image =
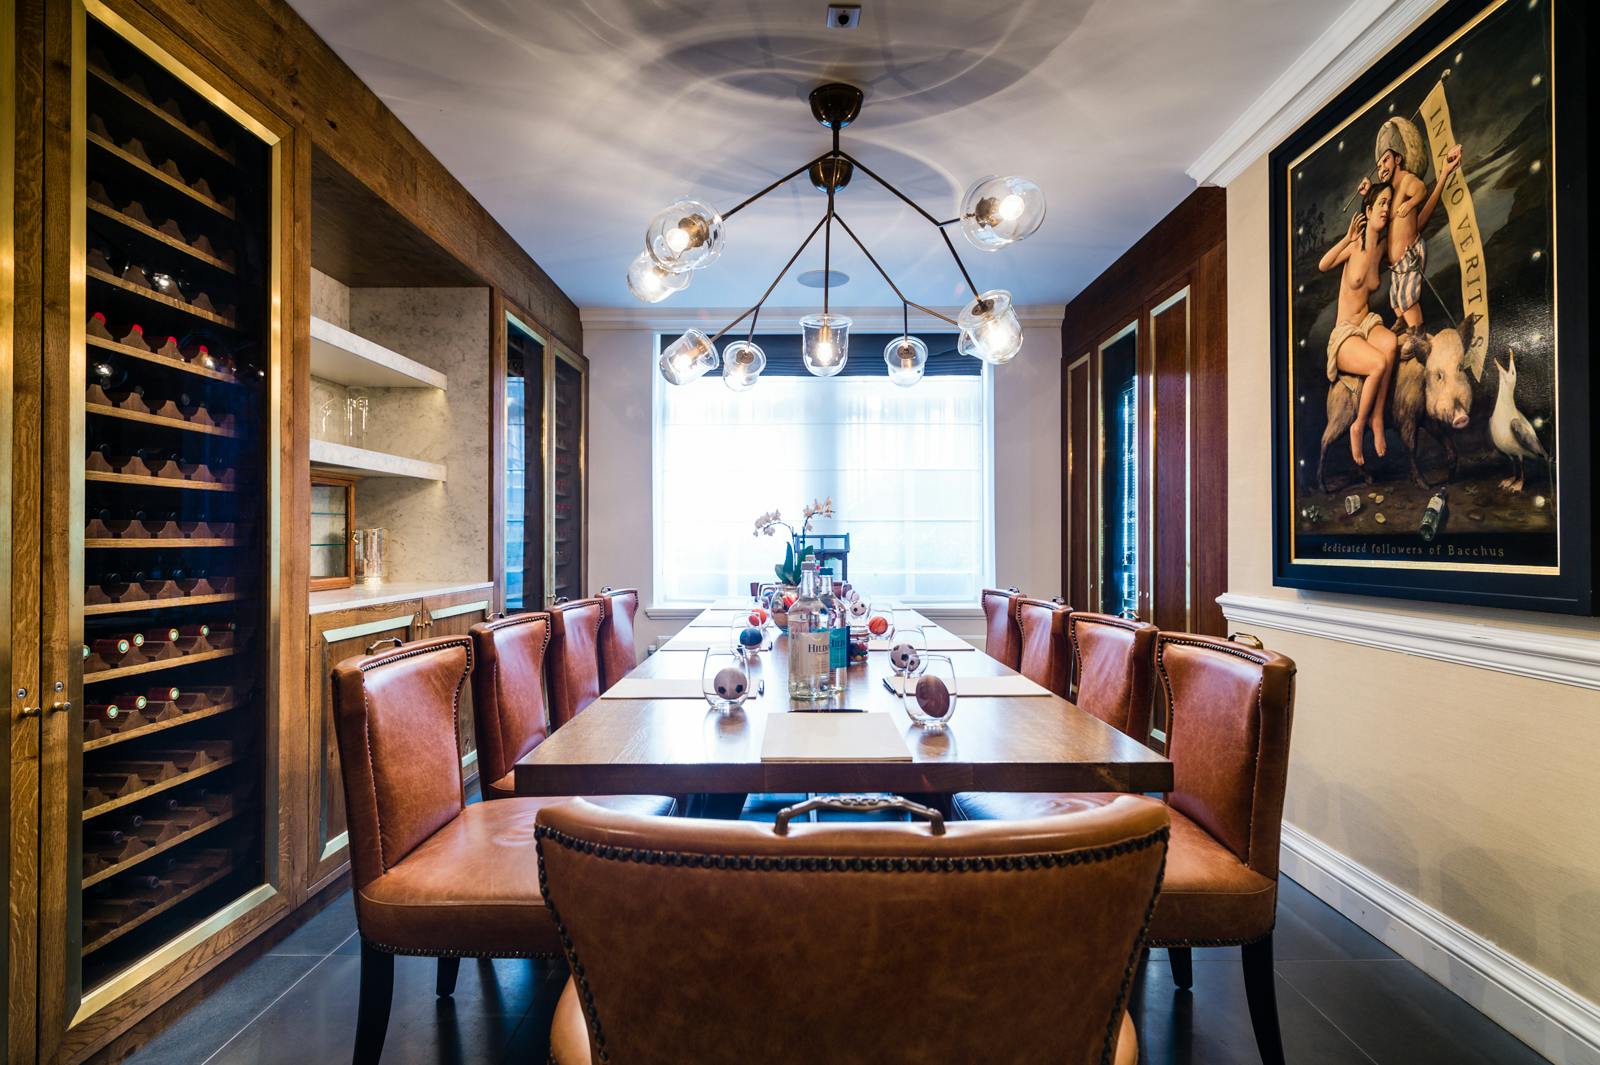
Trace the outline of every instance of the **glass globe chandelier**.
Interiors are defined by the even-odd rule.
[[[725,385],[738,392],[756,385],[767,358],[753,339],[763,304],[820,231],[824,246],[822,311],[802,317],[802,360],[809,373],[823,378],[837,375],[846,367],[851,319],[831,312],[827,278],[831,277],[831,237],[835,223],[861,251],[902,302],[903,332],[885,347],[883,356],[890,381],[907,388],[923,379],[928,355],[926,344],[908,331],[910,307],[957,328],[959,352],[998,366],[1012,360],[1022,348],[1022,332],[1010,293],[1000,289],[979,292],[948,233],[956,225],[974,247],[991,252],[1027,238],[1039,229],[1045,217],[1045,195],[1036,183],[1019,176],[989,176],[976,181],[964,194],[957,217],[940,220],[840,147],[840,131],[859,116],[864,99],[863,91],[846,83],[819,85],[810,95],[811,114],[832,133],[832,147],[721,214],[707,203],[685,196],[658,212],[647,226],[644,249],[627,270],[629,290],[643,302],[656,303],[687,287],[691,274],[712,264],[723,254],[725,222],[739,211],[804,173],[826,198],[826,211],[753,306],[711,336],[692,328],[663,350],[659,366],[665,380],[684,385],[721,365]],[[849,185],[857,169],[913,209],[937,230],[973,297],[956,319],[909,300],[836,209],[836,195]],[[716,343],[748,318],[746,337],[727,344],[719,356]]]

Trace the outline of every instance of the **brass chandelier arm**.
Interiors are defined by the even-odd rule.
[[[808,161],[793,171],[770,184],[721,214],[724,220],[731,217],[747,206],[762,198],[776,189],[804,173],[813,165],[834,155],[834,151],[830,150]]]
[[[831,210],[821,218],[776,276],[756,303],[713,335],[707,339],[713,344],[745,319],[758,312],[782,279],[818,233],[832,216]]]
[[[846,152],[839,151],[835,154],[848,161],[881,186],[911,207],[935,228],[938,230],[970,291],[975,299],[981,299],[981,294],[949,237],[945,227],[960,220],[959,218],[941,222],[921,206],[863,163]]]
[[[952,325],[958,325],[957,320],[942,313],[909,300],[899,288],[886,271],[848,224],[841,215],[835,214],[834,219],[862,252],[901,301],[904,307],[915,307],[922,312]]]

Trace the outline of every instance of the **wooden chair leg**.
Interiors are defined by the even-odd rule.
[[[1276,1000],[1272,944],[1272,937],[1268,935],[1260,941],[1242,946],[1242,959],[1248,1006],[1260,1056],[1265,1065],[1285,1065]]]
[[[353,1061],[354,1065],[378,1065],[383,1049],[392,1001],[394,966],[394,955],[375,949],[363,940],[361,950],[361,960],[358,1017]]]
[[[436,995],[440,997],[447,997],[453,995],[455,989],[460,966],[460,957],[440,957],[437,962]]]
[[[1191,949],[1186,947],[1169,947],[1168,952],[1170,965],[1174,984],[1178,989],[1187,990],[1192,989],[1193,981]]]

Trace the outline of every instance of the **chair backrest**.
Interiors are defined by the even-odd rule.
[[[1167,754],[1174,764],[1174,789],[1169,796],[1170,804],[1209,832],[1255,871],[1276,879],[1293,707],[1294,662],[1281,654],[1211,637],[1162,631],[1156,640],[1156,671],[1168,709]]]
[[[634,622],[639,603],[639,592],[634,588],[618,589],[605,588],[596,596],[604,602],[599,639],[601,690],[607,690],[637,666],[637,649]]]
[[[1071,607],[1045,600],[1018,597],[1015,606],[1019,638],[1019,654],[1018,671],[1057,694],[1067,698],[1070,688],[1070,650],[1067,637],[1066,621],[1071,612]]]
[[[1148,743],[1150,735],[1155,644],[1158,628],[1148,623],[1109,615],[1078,611],[1068,617],[1067,624],[1073,671],[1073,697],[1077,705],[1142,743]]]
[[[525,613],[473,625],[470,630],[475,662],[472,675],[473,707],[480,779],[487,784],[498,782],[511,772],[517,761],[544,740],[549,731],[544,684],[544,667],[551,634],[550,616],[545,613]],[[493,793],[485,786],[485,798]]]
[[[1016,603],[1022,597],[1015,588],[1007,589],[984,589],[981,594],[981,602],[986,618],[986,635],[985,652],[991,657],[1012,669],[1018,669],[1020,652],[1020,637],[1016,614]]]
[[[1168,817],[1157,801],[1127,795],[1093,811],[1024,821],[961,822],[934,836],[927,824],[838,822],[797,825],[780,837],[771,826],[745,822],[639,817],[577,801],[543,809],[538,816],[542,893],[559,927],[598,1061],[661,1060],[779,1065],[835,1061],[1012,1061],[1109,1062],[1167,851]]]
[[[345,796],[354,886],[360,889],[398,863],[427,838],[456,818],[465,804],[457,721],[461,695],[472,664],[471,642],[464,634],[417,641],[383,653],[348,658],[332,670],[333,705]]]
[[[605,603],[597,597],[557,605],[550,608],[551,635],[547,661],[550,720],[553,727],[560,727],[597,698],[601,692],[599,638]]]

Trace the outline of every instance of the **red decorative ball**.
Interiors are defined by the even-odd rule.
[[[876,636],[884,635],[888,631],[889,625],[888,619],[880,615],[871,618],[867,623],[867,627],[870,633]]]

